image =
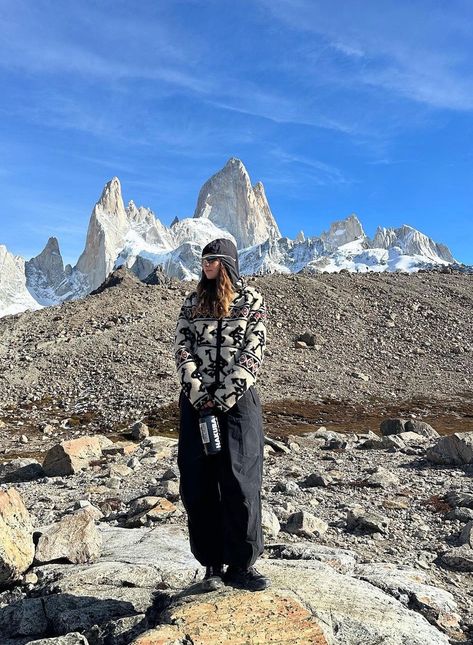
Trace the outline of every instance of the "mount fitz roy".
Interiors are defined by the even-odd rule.
[[[124,265],[143,280],[158,266],[168,276],[183,279],[199,279],[201,250],[211,240],[221,236],[232,239],[239,250],[241,274],[337,271],[344,269],[351,271],[412,271],[456,262],[447,248],[407,225],[394,229],[378,228],[372,240],[367,237],[356,215],[333,223],[328,231],[317,237],[305,237],[302,230],[294,240],[282,236],[272,213],[261,181],[252,187],[248,172],[240,160],[233,158],[205,183],[200,191],[193,217],[180,220],[176,218],[169,227],[161,223],[150,209],[136,206],[132,200],[125,208],[118,177],[107,183],[91,214],[84,249],[75,266],[64,265],[56,237],[50,237],[42,253],[27,261],[9,252],[4,245],[0,245],[0,316],[36,309],[83,297],[100,286],[112,271]]]

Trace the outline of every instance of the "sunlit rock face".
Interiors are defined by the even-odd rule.
[[[413,256],[417,255],[422,256],[428,261],[440,263],[450,263],[455,261],[447,246],[435,242],[429,237],[417,230],[407,225],[397,228],[386,228],[378,227],[371,245],[372,248],[379,248],[388,249],[396,247],[400,249],[403,254]]]
[[[197,205],[194,214],[194,218],[206,218],[213,222],[217,227],[224,229],[233,235],[237,243],[237,248],[243,248],[264,242],[267,238],[282,237],[272,214],[264,192],[263,184],[259,183],[252,187],[250,179],[245,167],[240,160],[233,158],[227,162],[224,168],[211,177],[203,186],[199,194]]]
[[[87,277],[89,290],[97,288],[105,279],[108,274],[113,270],[116,259],[123,246],[128,231],[130,227],[123,202],[120,182],[115,176],[105,187],[99,200],[93,209],[88,228],[85,248],[78,261],[75,269]]]

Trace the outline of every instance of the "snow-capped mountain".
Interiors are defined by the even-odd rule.
[[[14,314],[29,309],[38,309],[42,306],[30,293],[27,288],[26,281],[25,260],[19,256],[15,256],[7,250],[6,245],[0,245],[0,315]]]
[[[367,237],[359,220],[355,214],[334,223],[317,237],[306,237],[301,230],[294,240],[282,237],[268,203],[262,182],[252,186],[248,173],[240,160],[233,158],[204,184],[199,194],[193,217],[174,220],[169,227],[163,224],[150,209],[136,206],[131,200],[125,208],[119,179],[115,177],[107,183],[91,214],[84,249],[75,266],[64,266],[57,239],[51,236],[40,255],[27,261],[10,253],[5,246],[0,245],[0,316],[59,303],[63,301],[83,297],[100,286],[114,269],[125,265],[142,281],[158,266],[165,275],[182,279],[199,279],[201,250],[209,241],[218,237],[227,237],[235,242],[239,250],[241,273],[246,274],[281,272],[358,271],[411,271],[455,262],[449,249],[407,225],[397,228],[378,228],[372,240]]]

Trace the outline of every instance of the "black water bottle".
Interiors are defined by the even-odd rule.
[[[219,422],[217,417],[209,410],[209,411],[202,412],[199,421],[199,426],[205,454],[209,456],[218,454],[221,450],[221,442]]]

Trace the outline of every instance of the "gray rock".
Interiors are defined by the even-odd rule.
[[[131,432],[133,440],[141,441],[147,438],[150,434],[148,426],[145,423],[138,421],[131,427]]]
[[[61,559],[65,559],[72,563],[92,562],[100,556],[101,537],[93,519],[86,511],[80,511],[72,515],[64,516],[59,523],[52,525],[43,532],[38,541],[35,554],[35,559],[39,564]]]
[[[329,474],[321,472],[313,472],[306,477],[300,485],[302,487],[326,487],[333,483],[333,478]]]
[[[380,431],[383,436],[386,436],[394,434],[398,434],[404,432],[405,428],[406,420],[399,418],[390,418],[382,421],[380,425]]]
[[[266,547],[272,558],[278,558],[292,560],[317,560],[330,566],[340,573],[345,574],[352,575],[354,571],[357,558],[357,554],[353,551],[346,549],[334,548],[309,542],[299,542],[295,544],[273,544]]]
[[[350,530],[359,530],[363,531],[385,533],[390,525],[389,519],[374,511],[365,511],[360,505],[355,505],[347,511],[347,528]]]
[[[463,544],[462,546],[448,549],[449,550],[442,554],[441,559],[444,564],[451,569],[459,571],[464,571],[473,572],[473,550],[468,544]]]
[[[313,534],[323,535],[328,530],[328,524],[323,520],[305,511],[298,511],[298,512],[291,514],[288,519],[284,528],[285,532],[302,535]]]
[[[394,450],[403,450],[406,446],[406,445],[400,435],[396,435],[392,435],[384,436],[382,439],[383,446],[389,449]]]
[[[379,488],[388,488],[393,487],[399,485],[399,481],[398,477],[383,467],[379,465],[369,477],[364,480],[364,483],[369,486]]]
[[[471,548],[473,548],[473,520],[467,523],[463,528],[460,534],[459,539],[460,544],[467,544]]]
[[[0,634],[3,636],[32,636],[41,635],[46,632],[48,625],[41,598],[30,598],[19,601],[1,609],[0,610]]]
[[[116,619],[100,625],[95,625],[87,631],[91,643],[109,644],[118,645],[129,645],[134,639],[140,635],[149,627],[149,623],[145,614],[136,614],[138,615],[128,616]]]
[[[463,433],[456,433],[440,438],[435,445],[428,449],[426,455],[427,459],[433,463],[442,464],[462,465],[472,463],[473,461],[473,432],[465,432]]]
[[[177,588],[187,585],[194,580],[202,568],[190,552],[187,534],[177,527],[172,525],[159,525],[153,528],[137,528],[127,529],[100,525],[100,530],[103,542],[101,562],[109,562],[145,565],[153,570],[155,584],[169,588]]]
[[[167,480],[162,483],[161,487],[162,495],[167,499],[174,502],[178,500],[180,496],[180,489],[178,481],[174,480]]]
[[[440,435],[432,426],[425,422],[419,420],[413,419],[409,419],[405,425],[405,430],[408,431],[417,433],[426,437],[430,439],[437,439]]]
[[[178,480],[179,478],[179,474],[175,469],[171,468],[168,468],[164,473],[161,478],[162,481],[171,480]]]
[[[280,523],[276,515],[271,508],[267,507],[263,507],[262,512],[262,523],[263,533],[267,536],[271,538],[275,538],[278,534],[280,530]]]
[[[281,441],[276,440],[270,437],[265,436],[264,441],[265,445],[269,445],[271,447],[277,452],[282,452],[287,454],[290,453],[290,449]]]
[[[26,508],[22,498],[15,488],[11,488],[5,491],[0,490],[0,585],[18,580],[33,562],[34,552],[34,545],[32,535],[32,523],[30,514]]]
[[[296,497],[300,495],[301,491],[299,487],[296,482],[290,481],[281,481],[276,483],[273,489],[274,492],[282,492],[290,496]]]
[[[309,347],[313,347],[317,344],[323,344],[323,339],[319,334],[306,331],[298,336],[297,336],[295,340],[301,341],[305,343]]]
[[[445,516],[446,519],[451,520],[458,520],[461,522],[468,522],[473,519],[473,509],[461,507],[457,507],[448,512]]]
[[[40,463],[34,459],[25,459],[19,458],[0,464],[0,481],[6,482],[14,482],[31,481],[45,476],[45,473]]]
[[[84,636],[78,632],[72,632],[65,635],[55,637],[29,641],[29,645],[89,645],[89,643],[85,636]]]
[[[350,373],[351,376],[355,378],[366,382],[370,380],[371,378],[370,376],[363,373],[359,371],[354,371]]]
[[[385,563],[371,563],[357,566],[355,572],[356,577],[367,581],[400,600],[410,608],[420,612],[432,623],[436,624],[442,630],[458,630],[460,617],[457,612],[458,608],[451,593],[428,584],[426,574],[414,568]]]
[[[380,437],[370,430],[368,433],[358,434],[357,438],[359,442],[356,446],[357,449],[365,450],[366,449],[384,449],[385,445],[382,437]]]
[[[261,560],[257,568],[270,577],[274,589],[292,590],[320,622],[329,643],[340,645],[377,645],[384,643],[391,645],[448,645],[448,638],[435,627],[429,624],[423,616],[407,609],[398,601],[370,584],[352,577],[339,574],[332,568],[321,562],[313,561],[303,561]]]
[[[409,431],[405,431],[400,433],[396,436],[400,438],[406,445],[411,446],[419,446],[423,447],[429,443],[429,439],[425,436],[416,432]]]
[[[462,508],[473,509],[473,493],[461,492],[454,490],[448,491],[445,495],[445,501],[451,506],[455,508],[459,507]]]

